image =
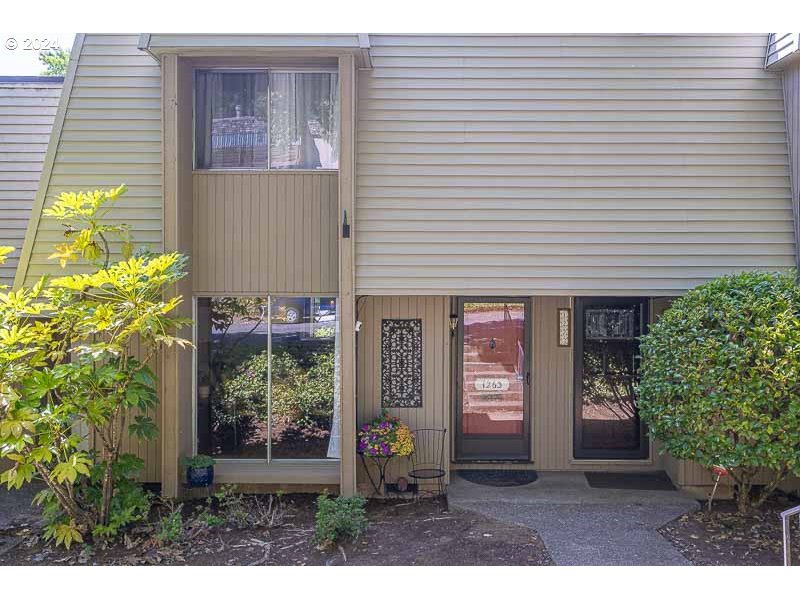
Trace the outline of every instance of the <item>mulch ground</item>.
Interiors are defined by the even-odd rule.
[[[314,523],[314,496],[297,494],[283,497],[281,514],[276,525],[241,528],[220,526],[185,532],[184,539],[175,543],[159,543],[154,539],[152,526],[135,528],[119,543],[105,547],[74,546],[70,551],[42,543],[34,527],[26,526],[0,532],[0,565],[62,564],[133,565],[179,564],[196,565],[548,565],[553,563],[541,539],[531,529],[501,523],[470,512],[454,509],[443,511],[437,502],[372,501],[368,506],[369,529],[359,540],[325,551],[316,549],[312,540]],[[194,507],[187,503],[183,514],[191,514]]]
[[[712,511],[701,510],[685,515],[661,528],[660,532],[677,546],[684,556],[696,565],[783,565],[782,530],[780,512],[798,504],[798,499],[781,496],[770,500],[747,515],[739,515],[734,501],[714,501]],[[800,564],[800,530],[796,517],[791,519],[792,527],[793,564]]]

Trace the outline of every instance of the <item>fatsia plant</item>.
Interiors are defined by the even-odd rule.
[[[59,247],[56,257],[63,261],[81,257],[104,265],[94,272],[38,281],[32,288],[0,293],[0,455],[12,460],[13,466],[0,475],[0,482],[15,489],[38,478],[48,486],[36,499],[44,504],[48,524],[46,535],[67,546],[89,535],[113,535],[123,526],[146,516],[150,505],[145,494],[131,479],[143,463],[137,457],[120,452],[126,435],[148,439],[158,434],[155,422],[145,414],[158,404],[156,376],[150,366],[160,349],[174,345],[185,347],[190,344],[176,334],[188,321],[173,315],[182,297],[169,295],[170,288],[185,275],[185,257],[177,253],[156,255],[144,253],[110,264],[110,234],[118,234],[127,242],[127,226],[105,225],[101,219],[109,204],[125,191],[123,186],[114,190],[63,195],[46,215],[70,222],[68,242]]]

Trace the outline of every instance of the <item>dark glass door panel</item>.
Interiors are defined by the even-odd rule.
[[[460,300],[459,317],[456,455],[460,460],[529,460],[529,377],[530,305],[526,300],[510,299],[477,298]]]
[[[639,362],[639,337],[647,330],[648,300],[639,298],[578,298],[576,304],[574,446],[574,458],[621,459],[642,459],[648,456],[649,449],[645,427],[638,415],[635,387],[638,380]]]

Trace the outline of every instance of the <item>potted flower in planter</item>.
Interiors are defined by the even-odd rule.
[[[213,485],[215,460],[209,456],[200,454],[189,457],[183,457],[182,461],[182,465],[186,470],[188,486],[192,488],[207,487]]]
[[[414,438],[408,426],[397,417],[391,416],[385,409],[378,418],[361,426],[359,431],[358,452],[366,456],[376,457],[409,456],[414,452]]]
[[[379,476],[377,484],[367,470],[367,474],[376,494],[380,494],[386,483],[386,467],[391,458],[395,456],[408,457],[414,452],[414,437],[408,426],[397,417],[391,416],[385,409],[379,417],[361,426],[358,432],[357,450],[363,461],[368,457],[377,468]]]

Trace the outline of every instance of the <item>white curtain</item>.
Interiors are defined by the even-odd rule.
[[[270,167],[275,168],[296,168],[301,169],[338,168],[338,147],[339,143],[338,122],[338,75],[334,73],[272,73],[270,79]]]
[[[333,414],[327,458],[341,459],[341,351],[340,344],[341,340],[339,316],[337,312],[335,324],[335,336],[334,377],[334,401]]]
[[[267,166],[267,117],[266,113],[268,81],[267,72],[238,72],[198,71],[196,75],[195,139],[196,153],[196,163],[199,168],[263,168]]]

